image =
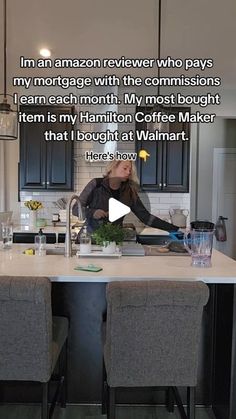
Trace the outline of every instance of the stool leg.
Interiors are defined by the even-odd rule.
[[[107,414],[108,397],[108,386],[106,381],[103,382],[102,397],[102,415]]]
[[[172,387],[168,387],[166,393],[166,405],[167,411],[173,413],[174,411],[174,395],[172,389]]]
[[[61,407],[64,408],[66,407],[67,395],[67,369],[68,351],[68,339],[67,339],[64,345],[63,354],[63,367],[62,374],[64,378],[63,383],[61,397]]]
[[[195,419],[195,387],[188,387],[187,390],[187,415],[188,419]]]
[[[103,369],[102,376],[103,374],[102,381],[102,414],[106,414],[107,413],[108,399],[108,392],[107,377],[105,365],[104,360],[103,358]]]
[[[48,383],[42,383],[42,395],[41,412],[41,419],[48,419]]]
[[[108,419],[115,419],[115,388],[113,387],[109,387],[109,404]]]
[[[4,403],[4,399],[5,399],[4,397],[4,393],[5,391],[3,383],[0,381],[0,405],[3,405]]]

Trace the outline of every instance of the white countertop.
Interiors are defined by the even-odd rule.
[[[123,256],[119,259],[99,258],[76,258],[78,257],[66,258],[63,256],[49,255],[41,257],[37,256],[23,255],[23,250],[30,247],[30,245],[18,245],[14,244],[11,250],[0,250],[0,275],[23,276],[48,276],[52,281],[65,282],[109,282],[115,280],[160,279],[197,280],[202,280],[207,283],[236,283],[236,261],[215,250],[213,251],[211,268],[194,268],[190,266],[191,262],[191,256],[142,256]],[[104,269],[99,272],[85,272],[73,270],[77,265],[87,265],[91,263]]]

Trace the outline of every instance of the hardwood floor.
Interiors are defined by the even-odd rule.
[[[130,406],[126,407],[117,406],[117,419],[181,419],[176,408],[174,414],[168,413],[164,407],[140,406]],[[100,406],[88,406],[68,405],[65,409],[61,409],[57,406],[52,419],[106,419],[106,416],[100,414],[101,410]],[[7,406],[0,406],[0,419],[40,419],[40,410],[39,406],[11,405]],[[211,410],[202,408],[196,408],[196,419],[214,419],[214,415],[212,414]]]

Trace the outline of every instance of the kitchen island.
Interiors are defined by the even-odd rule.
[[[172,256],[168,255],[112,258],[66,258],[61,255],[31,256],[22,253],[29,245],[13,245],[12,250],[0,250],[0,275],[25,276],[48,276],[52,282],[53,313],[59,315],[67,315],[70,319],[69,356],[69,382],[68,395],[70,403],[93,402],[99,402],[101,397],[102,352],[100,328],[101,330],[102,316],[106,309],[105,289],[107,282],[118,280],[151,280],[155,279],[188,280],[192,281],[201,280],[208,284],[210,291],[210,298],[204,312],[199,367],[199,372],[197,392],[197,404],[213,405],[217,419],[236,419],[236,373],[235,369],[236,361],[235,345],[236,339],[235,332],[236,307],[234,291],[236,282],[236,262],[217,251],[213,251],[212,262],[212,268],[194,268],[190,266],[191,262],[190,256]],[[125,393],[121,391],[118,395],[118,400],[123,403],[164,403],[163,394],[158,392],[132,390]],[[14,401],[30,401],[37,399],[36,393],[28,389],[23,395],[10,387],[5,390],[5,400]],[[103,270],[99,272],[81,272],[74,269],[77,265],[86,265],[90,263],[101,266]]]
[[[87,257],[79,258],[75,256],[71,258],[66,258],[62,255],[48,255],[43,257],[23,254],[23,251],[29,247],[29,245],[13,245],[12,250],[4,250],[0,251],[0,275],[39,276],[47,276],[54,282],[102,282],[106,283],[114,280],[161,279],[196,280],[201,280],[207,283],[211,283],[236,284],[236,261],[213,249],[212,268],[201,268],[191,267],[191,257],[187,254],[180,254],[180,256],[171,256],[171,252],[164,255],[152,256],[123,256],[120,258],[85,258]],[[84,272],[76,271],[75,267],[79,265],[87,265],[91,263],[101,266],[103,271],[97,272]],[[55,249],[54,246],[47,245],[47,249]]]

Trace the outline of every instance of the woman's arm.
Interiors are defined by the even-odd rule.
[[[149,213],[149,212],[145,207],[140,199],[137,195],[131,207],[132,212],[145,224],[149,226],[170,232],[179,230],[179,227],[175,225],[162,220],[159,218]]]

